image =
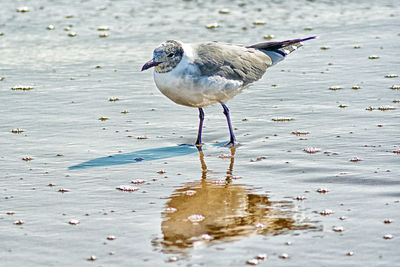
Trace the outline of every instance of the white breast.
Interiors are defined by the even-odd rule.
[[[220,76],[210,76],[212,77],[201,76],[198,68],[194,63],[194,56],[192,47],[187,44],[182,44],[184,51],[183,59],[180,62],[172,71],[163,73],[154,72],[154,78],[157,88],[166,96],[177,104],[194,107],[202,107],[219,102],[225,102],[239,93],[242,88],[243,82],[235,80],[229,80]]]

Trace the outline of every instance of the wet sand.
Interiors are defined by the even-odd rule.
[[[0,197],[0,266],[18,266],[29,262],[29,266],[216,266],[243,266],[250,264],[281,266],[395,266],[399,262],[400,152],[399,6],[393,1],[351,1],[330,3],[317,1],[279,1],[271,3],[219,1],[212,4],[194,1],[158,2],[96,1],[90,0],[72,4],[68,1],[31,1],[27,3],[10,1],[0,4],[0,122]],[[166,39],[196,42],[212,40],[248,44],[270,40],[275,41],[314,35],[319,36],[269,70],[263,78],[227,103],[240,146],[235,151],[222,146],[229,138],[225,118],[219,105],[207,107],[203,136],[204,148],[201,154],[193,145],[197,134],[198,110],[175,105],[156,89],[150,72],[140,72],[141,66],[151,58],[153,48]]]

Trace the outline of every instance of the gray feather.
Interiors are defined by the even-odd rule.
[[[272,65],[272,61],[270,57],[264,53],[258,50],[258,49],[213,42],[199,44],[195,49],[196,55],[194,63],[199,69],[202,76],[220,76],[229,79],[242,81],[244,86],[245,86],[261,78],[268,67]]]

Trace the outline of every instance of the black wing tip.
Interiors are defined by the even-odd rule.
[[[275,42],[284,46],[290,45],[293,44],[298,43],[309,40],[316,39],[319,37],[317,36],[312,36],[310,37],[302,38],[287,40],[279,42]]]
[[[313,39],[317,39],[320,37],[316,36],[310,36],[312,37],[303,38],[305,39],[300,39],[300,43],[302,41],[305,41]]]
[[[294,39],[282,41],[274,42],[266,42],[254,44],[255,45],[245,46],[248,48],[254,48],[262,50],[274,50],[289,46],[294,44],[313,39],[317,39],[319,37],[317,36],[310,36],[310,37]]]

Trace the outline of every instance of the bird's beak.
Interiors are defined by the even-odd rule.
[[[141,70],[142,71],[146,70],[152,67],[159,65],[162,62],[155,62],[154,59],[153,59],[149,61],[144,64]]]

